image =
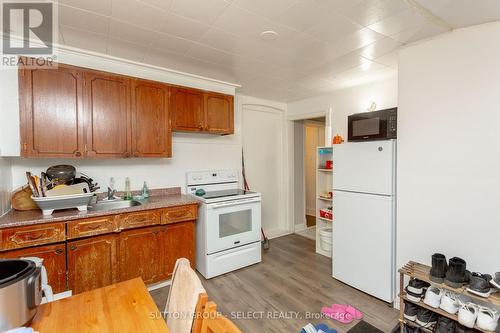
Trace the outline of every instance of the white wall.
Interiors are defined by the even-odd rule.
[[[372,102],[377,102],[377,109],[383,109],[397,106],[397,77],[393,77],[386,80],[335,91],[328,94],[294,102],[288,104],[288,119],[305,119],[320,115],[331,107],[333,108],[333,135],[340,134],[346,139],[347,137],[347,116],[354,113],[365,112]]]
[[[10,201],[12,184],[11,171],[11,167],[10,163],[7,159],[0,157],[0,217],[10,209]]]
[[[500,43],[500,22],[457,30],[404,49],[400,52],[399,71],[398,173],[398,261],[399,266],[411,259],[429,264],[433,252],[443,252],[447,257],[458,256],[466,260],[470,270],[491,273],[498,271],[500,260],[498,256],[500,226],[498,209],[500,200],[500,141],[498,137],[500,126]]]

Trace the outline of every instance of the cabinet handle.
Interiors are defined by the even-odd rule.
[[[82,155],[80,151],[76,151],[75,154],[76,157],[80,157]]]
[[[69,248],[73,251],[76,250],[76,246],[74,245],[73,245]]]
[[[40,234],[39,234],[36,236],[30,235],[32,234],[27,234],[26,237],[28,240],[37,240],[44,236],[46,234],[42,233]]]
[[[129,152],[125,152],[127,153],[124,153],[124,155],[126,158],[130,157],[130,153]]]
[[[88,224],[87,229],[94,230],[98,229],[99,228],[103,226],[100,224],[96,225],[89,225]]]
[[[202,130],[203,130],[203,125],[200,123],[198,126],[199,129]]]
[[[189,212],[187,211],[181,211],[177,212],[170,212],[168,215],[174,218],[178,218],[188,215]]]
[[[63,250],[58,248],[58,249],[55,250],[55,253],[59,255],[63,253]]]

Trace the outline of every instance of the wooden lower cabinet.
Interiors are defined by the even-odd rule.
[[[189,222],[185,222],[167,225],[167,228],[165,240],[166,250],[165,249],[166,257],[166,266],[165,270],[168,278],[172,275],[176,260],[180,258],[188,258],[192,267],[195,268],[195,221],[189,221]]]
[[[54,293],[59,293],[66,290],[66,243],[59,243],[61,244],[56,244],[44,246],[39,246],[0,253],[0,258],[11,258],[34,257],[38,257],[44,259],[43,264],[45,267],[47,272],[48,282],[51,286]]]
[[[130,230],[121,232],[119,237],[120,251],[120,279],[123,281],[138,277],[142,277],[143,281],[147,284],[155,282],[164,279],[166,275],[164,270],[165,262],[165,238],[166,226],[157,226]]]
[[[85,291],[103,287],[118,282],[118,253],[117,240],[118,238],[116,234],[112,234],[103,236],[93,237],[81,240],[67,242],[67,258],[68,280],[68,286],[72,291],[74,295]]]

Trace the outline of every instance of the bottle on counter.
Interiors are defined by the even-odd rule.
[[[131,178],[127,177],[125,179],[125,191],[123,199],[126,200],[132,200],[133,197],[132,196],[130,184],[130,179]]]
[[[149,198],[150,194],[149,188],[148,187],[146,182],[145,180],[143,185],[142,192],[142,196],[144,199]]]

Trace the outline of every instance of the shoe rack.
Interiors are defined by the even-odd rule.
[[[416,302],[409,300],[406,295],[405,288],[405,277],[419,279],[444,290],[449,290],[459,295],[463,295],[469,298],[474,302],[478,304],[495,308],[500,307],[500,292],[496,292],[492,294],[487,298],[484,298],[469,292],[466,290],[466,286],[459,288],[452,288],[443,283],[441,284],[433,282],[429,279],[429,275],[431,267],[411,261],[400,269],[399,268],[400,278],[400,292],[399,296],[400,300],[400,319],[399,317],[401,332],[403,332],[404,323],[412,327],[418,327],[424,332],[432,332],[431,329],[424,328],[415,323],[404,318],[404,302],[412,303],[418,306],[432,311],[441,316],[446,317],[458,322],[458,316],[447,312],[439,308],[434,308],[424,303],[423,300]],[[490,333],[490,332],[475,327],[475,329],[481,332]]]

